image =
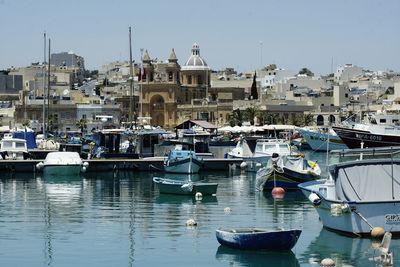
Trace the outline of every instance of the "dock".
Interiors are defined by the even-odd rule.
[[[155,157],[153,158],[127,159],[97,159],[83,160],[89,162],[88,172],[105,171],[125,170],[140,171],[152,171],[150,172],[164,171],[164,157]],[[0,160],[0,171],[21,172],[36,172],[36,164],[44,160],[29,159],[25,160]],[[210,171],[216,170],[220,171],[229,170],[230,167],[234,165],[240,165],[242,159],[209,158],[208,158],[203,158],[204,165],[203,170]]]

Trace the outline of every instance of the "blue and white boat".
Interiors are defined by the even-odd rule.
[[[348,148],[339,136],[331,129],[320,127],[314,130],[303,128],[299,128],[298,130],[301,135],[306,141],[313,151],[327,151],[327,149],[332,150],[346,149]],[[327,144],[329,140],[329,145]]]
[[[172,173],[182,173],[187,174],[198,173],[202,166],[204,162],[199,158],[198,158],[195,152],[191,150],[183,150],[181,145],[177,145],[174,150],[171,150],[168,154],[168,156],[164,162],[164,171]]]
[[[299,187],[302,191],[314,205],[324,226],[329,229],[357,236],[370,236],[371,230],[377,227],[382,227],[385,231],[389,231],[395,235],[400,235],[400,178],[398,174],[400,173],[400,160],[396,160],[392,158],[384,159],[372,159],[353,161],[335,164],[330,166],[328,178],[304,183],[300,184]]]

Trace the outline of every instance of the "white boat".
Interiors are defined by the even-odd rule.
[[[396,160],[389,158],[384,159],[373,159],[353,161],[331,165],[328,178],[320,180],[303,183],[298,186],[314,205],[324,226],[329,229],[359,236],[369,236],[373,228],[378,227],[382,227],[385,231],[389,231],[393,234],[400,234],[400,178],[398,175],[400,172],[400,160]]]
[[[62,151],[64,152],[52,152],[48,153],[44,161],[40,162],[36,165],[37,169],[43,170],[44,175],[78,175],[82,172],[85,172],[88,167],[89,163],[87,162],[83,162],[78,153],[76,152],[68,152]]]
[[[25,139],[14,138],[8,137],[4,137],[0,142],[0,154],[3,160],[4,159],[12,159],[17,160],[15,159],[21,160],[26,159],[30,156],[29,155],[27,147],[27,143]]]
[[[255,151],[254,153],[254,157],[260,157],[271,158],[274,153],[276,153],[280,155],[281,156],[286,156],[295,154],[295,151],[293,151],[290,145],[290,142],[284,139],[258,139],[256,143]]]
[[[228,158],[238,158],[243,160],[243,163],[241,165],[244,169],[246,171],[257,171],[264,165],[266,165],[269,158],[269,156],[265,155],[261,155],[257,156],[252,152],[246,140],[242,137],[241,136],[236,145],[237,146],[227,153]]]
[[[198,158],[195,152],[190,150],[183,150],[181,146],[177,145],[174,150],[171,150],[168,154],[168,156],[164,162],[164,168],[166,172],[175,173],[182,173],[187,174],[198,173],[203,164],[202,160]]]
[[[308,143],[312,150],[317,151],[327,151],[327,149],[331,150],[346,149],[348,148],[341,139],[332,129],[328,129],[323,127],[319,127],[314,130],[314,129],[299,128],[298,130],[301,135],[306,141]],[[327,144],[329,139],[329,145]]]

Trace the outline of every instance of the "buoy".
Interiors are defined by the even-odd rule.
[[[228,214],[229,213],[231,212],[231,208],[229,207],[225,207],[224,209],[224,213]]]
[[[197,222],[193,219],[188,219],[186,222],[186,226],[197,226]]]
[[[272,193],[273,198],[275,198],[279,199],[284,198],[285,192],[285,190],[281,187],[275,187],[273,188],[271,193]]]
[[[381,227],[374,227],[371,231],[371,237],[374,238],[378,238],[382,237],[385,233],[385,230]]]
[[[202,198],[202,193],[201,192],[197,192],[195,195],[196,200],[201,200]]]
[[[333,260],[329,258],[326,258],[322,260],[321,263],[321,267],[333,267],[335,266],[335,262]]]

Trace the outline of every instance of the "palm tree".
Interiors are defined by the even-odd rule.
[[[86,119],[82,119],[84,118],[80,119],[80,120],[76,122],[76,126],[80,129],[82,133],[87,129],[87,123]]]
[[[243,116],[242,112],[238,109],[234,110],[233,110],[231,115],[230,116],[230,126],[232,126],[232,127],[236,125],[241,126],[243,122]]]
[[[250,106],[245,110],[243,116],[245,121],[250,121],[251,126],[252,125],[254,125],[254,120],[259,114],[259,108],[255,106]]]
[[[313,124],[314,124],[314,116],[311,114],[304,114],[303,118],[304,120],[304,124],[305,126],[309,126]]]

